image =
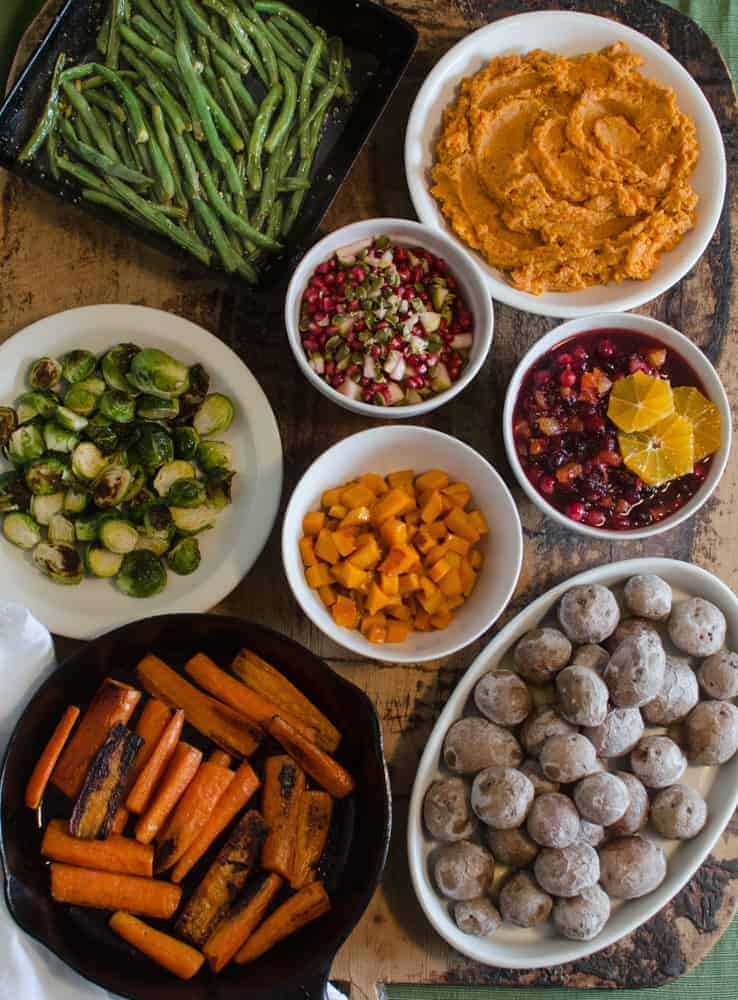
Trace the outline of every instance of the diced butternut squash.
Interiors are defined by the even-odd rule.
[[[443,506],[440,493],[437,491],[433,491],[425,502],[421,507],[421,519],[424,523],[429,524],[438,519],[441,515]]]
[[[319,532],[315,546],[315,553],[321,559],[333,565],[339,561],[340,555],[331,533],[327,529],[323,529]]]
[[[409,632],[409,627],[405,622],[395,621],[390,621],[386,627],[386,643],[401,643],[407,640]]]
[[[366,572],[348,560],[344,560],[334,567],[332,571],[334,578],[343,586],[349,590],[357,589],[362,586],[366,579]]]
[[[362,634],[367,635],[371,628],[376,626],[383,627],[387,625],[387,620],[384,614],[379,613],[374,615],[364,615],[361,620],[360,627]]]
[[[447,555],[449,548],[447,541],[437,543],[425,556],[425,560],[424,560],[426,567],[431,567],[441,559]]]
[[[380,584],[382,591],[388,596],[394,597],[399,595],[399,579],[398,575],[381,573]]]
[[[326,607],[330,607],[336,602],[336,593],[334,588],[331,584],[319,587],[318,592],[320,598]]]
[[[441,470],[433,469],[417,477],[415,481],[415,488],[420,491],[429,490],[441,490],[449,485],[449,476]]]
[[[426,526],[426,530],[428,533],[434,540],[439,541],[445,539],[448,533],[448,530],[445,524],[442,520],[438,520]]]
[[[325,586],[329,586],[333,581],[328,565],[324,563],[319,563],[306,569],[305,575],[309,586],[314,589],[318,589]]]
[[[376,496],[380,496],[387,492],[389,488],[385,479],[379,475],[374,473],[368,473],[359,477],[358,482],[362,485],[367,487]]]
[[[404,515],[404,519],[407,524],[411,527],[419,524],[421,519],[420,510],[416,508],[413,508]]]
[[[373,523],[380,526],[386,520],[391,517],[395,517],[408,510],[410,501],[406,493],[397,488],[393,488],[373,505],[372,518]]]
[[[445,558],[441,558],[430,568],[428,575],[433,581],[437,583],[443,579],[451,570],[451,566]]]
[[[384,626],[376,626],[376,625],[368,630],[367,637],[369,642],[377,644],[382,644],[386,642],[387,632],[387,628]]]
[[[449,611],[455,610],[458,606],[459,607],[465,603],[465,597],[461,594],[457,596],[446,596],[446,604]]]
[[[393,604],[387,608],[387,614],[393,618],[402,621],[409,621],[412,615],[410,607],[404,603],[396,603],[398,604]]]
[[[380,528],[380,535],[385,544],[391,547],[395,545],[403,544],[408,541],[408,532],[407,525],[396,517],[392,516],[384,521]]]
[[[441,591],[445,597],[456,597],[463,594],[463,588],[461,580],[460,571],[458,568],[452,568],[441,578],[440,585]],[[435,570],[439,564],[432,568]]]
[[[443,495],[455,506],[465,508],[471,499],[471,491],[467,484],[459,482],[450,484],[442,489]]]
[[[370,519],[370,512],[368,506],[361,506],[348,510],[341,522],[341,528],[366,525]]]
[[[304,567],[308,568],[316,565],[318,561],[314,551],[314,545],[313,538],[307,536],[300,539],[299,546],[301,556]]]
[[[364,544],[349,556],[349,561],[354,565],[362,569],[367,569],[374,566],[381,560],[382,553],[376,540],[372,535],[371,539]]]
[[[470,542],[463,537],[451,534],[448,540],[448,546],[449,550],[463,556],[468,554],[470,547]]]
[[[424,527],[418,529],[413,536],[412,541],[413,546],[421,553],[426,554],[435,546],[436,542],[435,538],[429,533],[428,528]]]
[[[430,623],[435,629],[445,629],[450,625],[453,619],[453,616],[451,612],[447,610],[442,610],[431,616]]]
[[[355,483],[344,489],[341,495],[341,503],[350,510],[362,507],[367,507],[375,501],[375,493],[365,486],[359,483]]]
[[[423,609],[416,614],[414,622],[414,627],[416,631],[431,631],[432,627],[430,623],[430,615]]]
[[[480,570],[483,564],[484,559],[483,555],[479,550],[475,549],[469,553],[469,561],[472,568],[476,571]]]
[[[412,545],[404,544],[391,548],[387,556],[379,566],[380,572],[391,574],[402,574],[407,572],[420,562],[418,553]]]
[[[381,610],[391,604],[397,599],[386,595],[377,584],[376,582],[372,582],[369,589],[366,604],[366,608],[371,615],[375,615]]]
[[[473,510],[468,515],[469,519],[476,529],[480,536],[482,536],[489,533],[489,528],[488,523],[483,513],[478,510]]]
[[[332,540],[340,556],[344,558],[352,553],[357,547],[357,539],[354,528],[341,528],[332,533]]]
[[[400,595],[404,596],[412,593],[420,588],[420,580],[417,573],[402,574],[398,579],[399,589]]]
[[[462,586],[462,590],[465,597],[468,597],[471,593],[476,582],[476,573],[468,560],[463,559],[459,570]]]
[[[334,604],[331,609],[333,618],[336,624],[342,627],[351,629],[355,629],[358,623],[358,610],[355,602],[351,599],[339,594]]]
[[[480,535],[474,524],[471,521],[468,515],[459,507],[454,507],[446,517],[446,525],[451,533],[459,535],[474,544],[479,541]]]
[[[415,491],[414,486],[414,470],[401,470],[390,474],[386,477],[390,487],[402,490],[410,495],[414,495]]]
[[[328,511],[328,516],[333,519],[341,521],[345,517],[348,511],[347,507],[339,503],[331,506]]]
[[[421,581],[422,591],[417,594],[417,599],[423,609],[430,615],[434,615],[442,603],[442,595],[439,589],[434,582],[427,577],[421,577]]]
[[[340,504],[343,487],[340,487],[328,490],[323,493],[321,502],[323,507],[327,509],[337,504]]]
[[[325,522],[325,514],[320,511],[313,511],[305,515],[302,526],[304,535],[317,535],[324,526]]]

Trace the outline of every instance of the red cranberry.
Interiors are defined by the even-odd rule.
[[[567,517],[577,522],[582,521],[585,515],[585,509],[584,504],[579,501],[573,501],[566,505],[565,512]]]
[[[612,519],[612,526],[617,530],[628,530],[631,526],[631,520],[626,516],[615,515]]]
[[[572,364],[573,359],[571,353],[563,352],[557,356],[556,361],[559,366],[564,368]]]
[[[615,346],[612,341],[606,338],[603,338],[597,342],[595,349],[597,354],[602,358],[609,359],[615,355]]]
[[[562,386],[566,388],[573,387],[576,382],[576,375],[571,368],[565,368],[561,373],[559,377],[559,381]]]
[[[556,484],[555,479],[549,475],[542,476],[538,485],[541,492],[546,495],[551,495],[555,492]]]
[[[586,522],[589,526],[597,528],[602,527],[606,521],[606,516],[602,510],[594,509],[588,512],[586,516]]]
[[[583,362],[589,359],[589,355],[586,349],[583,345],[577,345],[572,352],[573,356],[578,362]]]

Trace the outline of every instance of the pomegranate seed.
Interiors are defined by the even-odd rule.
[[[586,516],[586,522],[589,526],[597,528],[602,527],[606,521],[606,516],[604,512],[597,509],[593,509],[588,512]]]
[[[549,475],[545,475],[540,479],[539,488],[544,495],[552,495],[554,492],[556,487],[556,483],[553,477]]]
[[[328,273],[325,277],[324,281],[326,285],[331,286],[335,284],[336,278],[335,273]]]
[[[621,530],[628,530],[631,526],[631,522],[629,518],[624,516],[614,516],[612,519],[612,525],[614,529]]]
[[[557,356],[556,361],[557,365],[562,368],[566,368],[572,364],[573,359],[571,353],[563,352]]]
[[[335,304],[334,299],[328,295],[324,295],[322,302],[322,307],[325,312],[328,313],[333,311]]]
[[[559,377],[559,381],[561,385],[568,388],[573,387],[576,382],[576,376],[574,372],[571,368],[565,368],[561,373]]]
[[[335,275],[335,283],[340,286],[344,284],[346,280],[346,276],[344,272],[340,271]]]
[[[578,522],[582,520],[585,514],[585,509],[584,504],[579,501],[574,501],[566,505],[565,511],[566,516],[573,520]]]
[[[609,359],[613,357],[616,353],[614,344],[611,340],[603,338],[597,342],[595,349],[596,353],[602,358]]]

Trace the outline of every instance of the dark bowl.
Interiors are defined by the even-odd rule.
[[[211,615],[176,614],[151,618],[125,626],[97,639],[65,661],[39,689],[19,720],[10,742],[0,778],[0,846],[8,907],[17,924],[91,982],[134,1000],[322,1000],[332,959],[370,902],[380,878],[388,850],[391,821],[391,801],[378,716],[368,697],[299,644],[269,629],[234,618]],[[146,652],[154,652],[176,669],[200,649],[224,666],[246,645],[284,672],[344,733],[337,757],[357,779],[357,794],[335,804],[333,824],[320,872],[333,902],[330,913],[280,944],[252,965],[229,965],[216,977],[206,967],[192,980],[183,983],[133,950],[108,929],[106,912],[55,903],[50,896],[48,869],[40,855],[41,826],[55,816],[69,816],[70,802],[51,789],[42,807],[43,817],[24,806],[24,789],[36,759],[67,704],[74,703],[84,708],[104,676],[135,682],[134,666]],[[218,848],[221,838],[182,883],[186,897],[198,882]],[[185,725],[185,739],[197,745],[207,745],[198,732]],[[257,772],[268,747],[262,748],[252,760]]]
[[[346,54],[352,61],[351,80],[356,97],[350,106],[338,105],[329,115],[313,168],[310,188],[282,252],[269,259],[260,270],[260,286],[270,288],[286,279],[316,237],[323,218],[401,78],[417,45],[418,31],[405,20],[369,0],[353,0],[343,3],[322,3],[318,0],[289,0],[292,4],[330,35],[339,35],[344,41]],[[19,164],[16,157],[31,134],[45,104],[56,58],[64,50],[69,64],[86,60],[95,50],[96,38],[109,0],[66,0],[57,17],[0,108],[0,165],[128,232],[131,225],[113,212],[81,200],[78,182],[69,180],[55,181],[48,171],[45,153],[27,164]],[[196,270],[209,271],[167,239],[141,227],[138,237],[167,254],[186,258]]]

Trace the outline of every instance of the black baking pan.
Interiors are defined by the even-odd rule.
[[[384,109],[405,70],[417,44],[417,31],[410,23],[369,0],[349,0],[326,3],[319,0],[289,0],[293,5],[329,34],[341,36],[352,65],[350,76],[356,95],[350,106],[336,104],[329,117],[314,165],[310,187],[298,217],[285,242],[285,249],[261,266],[260,286],[271,287],[287,279],[302,256],[315,240],[321,221]],[[66,53],[68,66],[95,57],[97,36],[109,0],[66,0],[53,24],[0,107],[0,165],[117,226],[129,229],[131,225],[112,212],[81,200],[77,182],[62,179],[58,184],[48,172],[45,152],[28,164],[17,164],[17,156],[31,134],[46,101],[55,61],[62,50]],[[139,238],[171,255],[184,255],[197,269],[203,267],[166,239],[142,228]]]
[[[299,644],[271,630],[233,618],[211,615],[178,614],[155,617],[125,626],[95,640],[64,662],[36,693],[22,715],[9,744],[0,780],[0,844],[7,902],[14,920],[27,932],[91,982],[133,1000],[324,1000],[331,962],[371,900],[385,864],[391,827],[391,802],[379,721],[369,698]],[[104,676],[135,683],[135,664],[150,651],[178,669],[196,651],[204,651],[223,667],[246,645],[284,672],[344,733],[336,758],[356,777],[356,794],[335,804],[333,823],[320,871],[332,901],[331,912],[290,937],[251,965],[228,965],[217,977],[205,966],[195,978],[184,983],[133,950],[108,929],[106,912],[55,903],[50,897],[48,868],[40,855],[41,825],[56,816],[70,816],[71,803],[50,787],[40,815],[24,806],[24,789],[37,757],[68,704],[85,708]],[[184,900],[198,883],[222,840],[222,836],[183,882]],[[264,756],[279,751],[276,744],[262,747],[251,761],[258,773]],[[206,744],[197,732],[186,724],[184,739],[201,747]]]

